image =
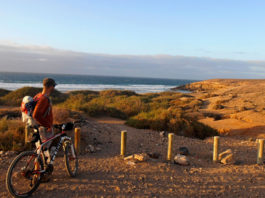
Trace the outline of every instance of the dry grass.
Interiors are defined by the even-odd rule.
[[[19,120],[7,120],[6,118],[2,118],[0,121],[0,150],[15,150],[20,151],[18,150],[23,150],[25,145],[24,144],[24,124]]]

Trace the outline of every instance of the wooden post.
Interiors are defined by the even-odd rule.
[[[80,153],[80,141],[81,129],[79,128],[75,128],[75,149],[77,154],[79,155]]]
[[[258,145],[257,160],[257,164],[262,165],[263,163],[263,158],[264,144],[264,139],[259,139],[258,141]]]
[[[173,136],[174,134],[173,133],[169,133],[168,136],[168,147],[167,160],[170,161],[171,161],[172,157],[172,146]]]
[[[121,131],[121,151],[120,155],[123,156],[125,155],[126,151],[126,147],[127,135],[127,131],[125,130],[123,131]]]
[[[30,129],[28,125],[26,125],[25,128],[25,144],[29,143],[28,142],[29,129]]]
[[[219,148],[219,136],[214,136],[214,140],[213,151],[213,162],[218,162],[218,154],[219,150],[218,152]]]

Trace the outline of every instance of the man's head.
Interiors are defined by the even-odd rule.
[[[46,78],[44,79],[43,80],[43,86],[47,88],[54,87],[57,85],[54,80],[55,79],[50,78]]]
[[[43,93],[48,94],[46,95],[50,95],[51,93],[54,89],[54,87],[58,84],[56,84],[54,79],[50,78],[46,78],[44,79],[43,80]]]

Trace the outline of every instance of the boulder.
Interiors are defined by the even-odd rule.
[[[181,165],[185,165],[185,166],[190,164],[190,162],[188,158],[187,157],[187,156],[179,154],[177,154],[174,158],[174,162],[177,164]]]

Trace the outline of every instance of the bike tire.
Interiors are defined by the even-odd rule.
[[[78,169],[78,160],[76,152],[74,147],[72,143],[68,141],[66,141],[64,147],[64,158],[66,170],[69,176],[71,177],[75,177],[77,175]],[[72,152],[72,151],[74,152],[74,157]]]
[[[28,197],[39,187],[40,183],[41,174],[35,173],[30,173],[30,175],[29,176],[21,175],[26,173],[25,169],[23,173],[22,172],[22,170],[14,173],[14,177],[19,177],[24,179],[25,180],[34,180],[33,182],[34,182],[29,191],[23,192],[24,193],[17,192],[17,190],[14,186],[12,181],[13,179],[12,174],[14,170],[19,163],[20,162],[22,162],[22,164],[26,163],[21,161],[24,159],[22,158],[28,157],[29,160],[27,161],[26,166],[27,168],[29,165],[29,163],[33,162],[34,166],[34,172],[36,168],[36,166],[42,170],[44,169],[44,165],[43,164],[42,159],[39,158],[38,163],[35,163],[35,161],[38,155],[33,151],[27,151],[20,153],[12,162],[9,167],[6,176],[6,187],[9,193],[14,197],[20,197],[18,198],[24,197]],[[32,177],[32,179],[26,177],[30,177],[31,175]],[[27,186],[25,184],[25,183],[23,185]]]

